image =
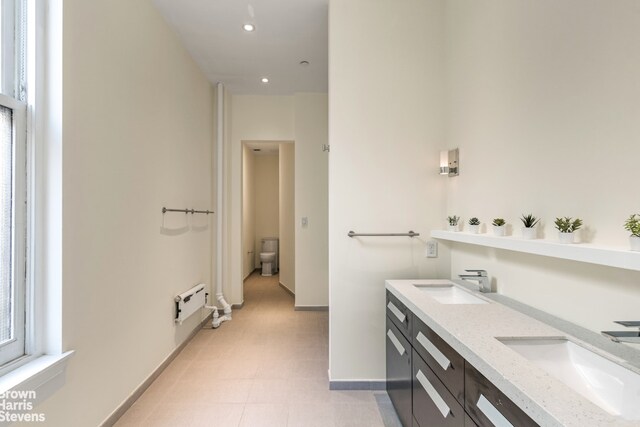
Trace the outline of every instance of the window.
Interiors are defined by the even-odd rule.
[[[25,355],[26,344],[27,270],[27,234],[28,230],[27,205],[28,196],[27,161],[27,115],[25,75],[25,34],[24,29],[25,5],[23,0],[0,0],[0,198],[0,367]]]

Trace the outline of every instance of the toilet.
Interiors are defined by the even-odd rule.
[[[278,238],[271,237],[261,239],[262,249],[260,253],[261,268],[261,276],[271,276],[278,272]]]

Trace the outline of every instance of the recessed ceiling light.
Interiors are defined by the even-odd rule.
[[[267,77],[263,77],[262,79],[261,77],[261,82],[265,84],[269,83],[269,79]]]
[[[255,25],[250,23],[245,23],[243,26],[244,31],[248,32],[252,32],[255,31]]]

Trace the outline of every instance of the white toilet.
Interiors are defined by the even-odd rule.
[[[269,238],[264,238],[261,240],[262,244],[262,249],[260,255],[260,259],[262,268],[261,275],[264,276],[271,276],[278,272],[278,238],[271,237]]]

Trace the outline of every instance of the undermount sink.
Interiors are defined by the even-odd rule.
[[[640,420],[640,375],[612,361],[573,342],[563,338],[496,338],[502,343],[522,356],[612,415],[616,415],[628,420]]]
[[[486,304],[489,302],[477,297],[463,289],[462,289],[450,282],[439,282],[441,283],[423,284],[414,284],[414,286],[441,304]]]

